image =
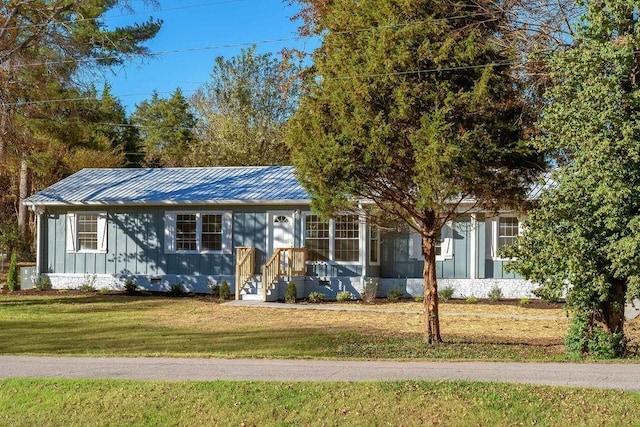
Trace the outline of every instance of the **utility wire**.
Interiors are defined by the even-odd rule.
[[[310,38],[305,36],[297,36],[293,37],[270,39],[255,41],[233,43],[181,49],[169,50],[139,54],[108,55],[99,57],[66,59],[66,60],[36,62],[23,64],[13,64],[14,69],[75,63],[90,63],[108,60],[117,59],[123,56],[147,56],[156,57],[171,54],[185,53],[212,50],[242,47],[256,45],[298,41]],[[388,29],[397,29],[403,27],[431,22],[435,22],[468,18],[486,15],[491,15],[487,12],[478,12],[478,13],[459,15],[450,17],[427,20],[413,21],[402,23],[383,25],[365,28],[354,28],[327,33],[339,35],[350,34]]]
[[[452,67],[433,68],[395,72],[367,74],[345,76],[325,77],[321,79],[325,81],[338,80],[351,80],[382,77],[410,75],[452,71],[470,70],[488,67],[498,67],[522,64],[522,61],[504,62],[495,62],[491,63]],[[66,98],[38,100],[3,103],[0,102],[0,106],[21,106],[41,104],[74,101],[91,100],[97,98],[87,97],[76,97],[72,98]],[[113,95],[116,97],[148,95],[153,93],[139,93],[135,94]],[[183,90],[183,92],[191,92],[196,90]]]

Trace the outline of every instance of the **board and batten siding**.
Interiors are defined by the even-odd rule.
[[[417,256],[421,249],[413,246],[419,244],[419,239],[414,239],[410,232],[391,232],[383,233],[382,238],[381,256],[380,277],[387,278],[419,278],[423,276],[424,261]],[[452,245],[452,255],[446,259],[436,261],[436,272],[437,278],[454,278],[461,279],[470,277],[470,264],[469,260],[471,239],[471,225],[469,217],[462,217],[453,222],[451,231]]]
[[[180,253],[165,253],[165,213],[169,210],[159,207],[146,207],[142,208],[110,208],[100,210],[107,213],[107,235],[108,243],[106,253],[78,252],[68,252],[66,248],[66,211],[50,212],[45,214],[47,242],[43,266],[48,273],[133,275],[160,276],[165,274],[182,275],[222,275],[227,276],[235,274],[235,253],[190,254]],[[264,261],[266,244],[266,212],[251,211],[233,213],[233,246],[251,246],[257,248],[258,258],[257,263]],[[218,208],[200,207],[179,210],[197,212],[205,210],[222,210]],[[86,212],[92,212],[97,210],[92,208]],[[80,208],[73,211],[80,212]]]

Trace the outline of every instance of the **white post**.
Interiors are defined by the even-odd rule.
[[[470,259],[469,263],[470,273],[470,279],[475,280],[477,277],[477,257],[478,253],[477,246],[477,232],[478,234],[477,225],[477,217],[475,213],[472,213],[470,217],[471,234],[470,237]]]

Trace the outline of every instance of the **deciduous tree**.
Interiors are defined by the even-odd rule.
[[[197,128],[198,144],[194,146],[193,163],[200,165],[266,165],[290,163],[289,153],[283,139],[284,125],[294,111],[298,100],[299,80],[295,78],[298,68],[292,61],[275,59],[271,54],[257,54],[255,46],[241,52],[240,56],[229,59],[216,58],[210,82],[204,85],[191,99],[199,120]]]
[[[626,299],[638,296],[640,287],[640,132],[640,58],[638,52],[640,46],[638,14],[640,2],[608,0],[583,2],[587,9],[577,27],[573,48],[553,54],[550,63],[552,87],[547,94],[547,105],[540,125],[543,135],[538,141],[540,148],[554,151],[560,167],[554,176],[556,183],[541,199],[539,207],[532,211],[524,234],[507,255],[518,258],[512,264],[514,269],[541,286],[540,295],[556,297],[566,293],[567,304],[573,317],[573,325],[566,341],[569,350],[575,353],[617,357],[625,352],[624,327],[624,307]]]

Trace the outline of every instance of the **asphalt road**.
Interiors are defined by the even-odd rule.
[[[159,358],[115,358],[0,356],[0,378],[22,377],[41,378],[97,378],[176,381],[193,380],[205,381],[218,380],[303,381],[366,381],[389,380],[465,380],[574,386],[640,391],[640,364],[513,363],[509,362],[412,362],[301,360]]]

